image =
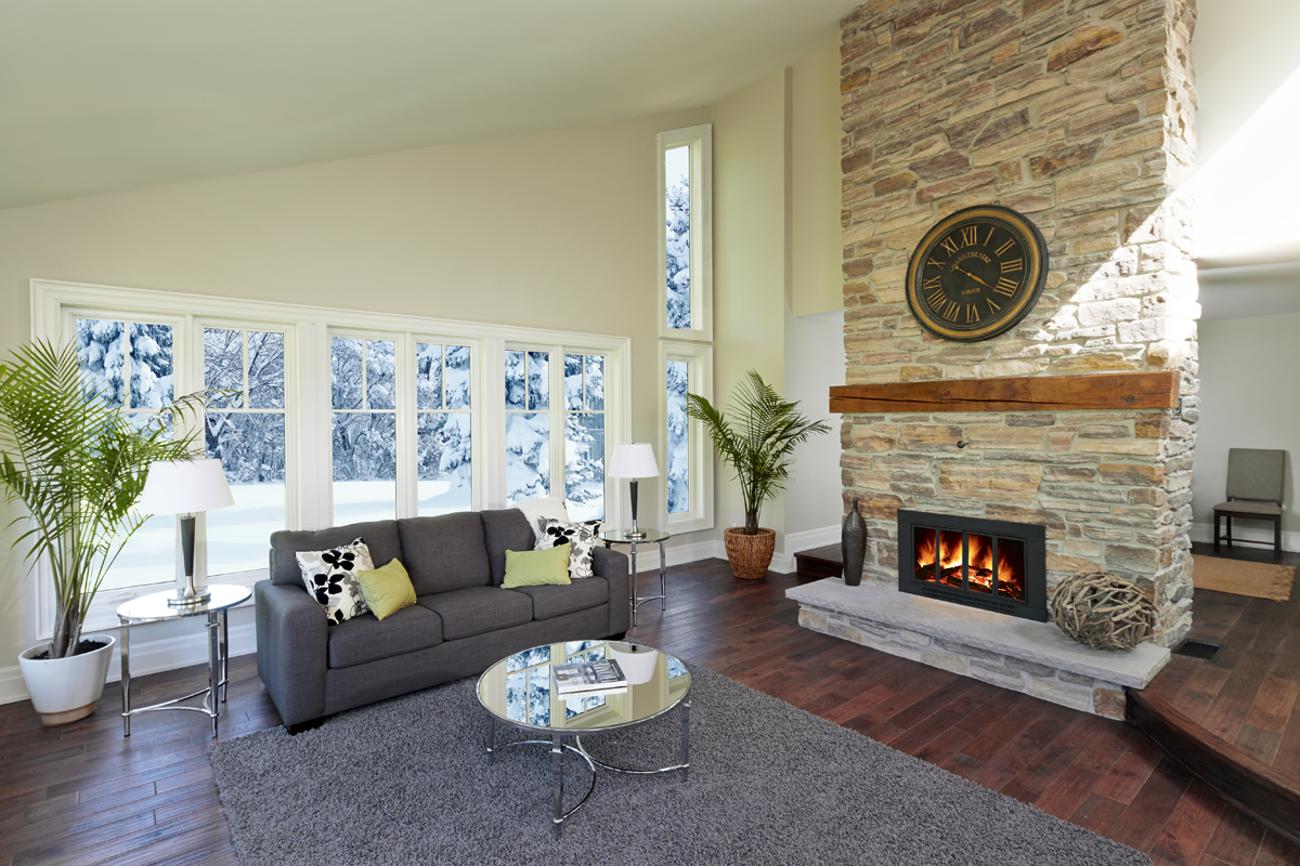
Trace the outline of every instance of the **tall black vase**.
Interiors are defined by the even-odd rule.
[[[853,498],[851,507],[842,524],[842,533],[841,550],[844,568],[843,577],[845,584],[849,586],[859,586],[861,581],[865,555],[866,535],[866,528],[864,520],[858,510],[858,498]]]

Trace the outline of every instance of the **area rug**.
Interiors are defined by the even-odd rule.
[[[344,714],[294,737],[277,728],[214,744],[210,758],[236,852],[244,866],[259,864],[508,864],[656,866],[660,864],[865,864],[1043,866],[1058,864],[1149,864],[1146,856],[704,669],[692,667],[691,777],[600,775],[591,801],[566,824],[562,840],[553,840],[549,818],[550,756],[543,747],[508,748],[490,765],[483,751],[485,719],[471,679]],[[672,764],[679,743],[679,719],[673,713],[638,728],[583,740],[603,760],[642,766]],[[586,766],[567,756],[566,791],[573,803],[585,788]]]
[[[1195,589],[1204,589],[1284,602],[1290,599],[1295,573],[1294,567],[1285,565],[1247,561],[1207,555],[1194,554],[1193,584]]]

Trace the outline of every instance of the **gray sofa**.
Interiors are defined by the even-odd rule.
[[[595,550],[593,578],[575,579],[571,585],[501,589],[506,550],[531,550],[536,536],[519,509],[509,509],[356,524],[317,531],[280,531],[271,535],[270,578],[255,585],[258,672],[286,726],[293,731],[334,713],[478,673],[505,655],[542,643],[623,635],[628,627],[628,569],[625,555],[604,548]],[[330,626],[319,604],[305,591],[295,552],[328,549],[360,537],[368,544],[376,567],[398,557],[410,574],[419,601],[380,622],[370,613]]]

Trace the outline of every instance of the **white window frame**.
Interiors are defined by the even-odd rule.
[[[668,431],[667,364],[671,361],[685,361],[688,365],[688,391],[713,401],[713,347],[707,344],[687,341],[660,340],[658,356],[659,414],[658,453],[663,455],[664,493],[662,506],[668,530],[676,534],[714,529],[714,475],[713,448],[701,422],[693,419],[688,422],[688,458],[691,470],[689,492],[691,503],[687,512],[667,514]]]
[[[483,354],[480,340],[471,338],[417,332],[410,335],[409,361],[412,366],[411,373],[404,382],[399,382],[402,397],[411,407],[408,435],[412,444],[411,458],[417,462],[410,472],[411,481],[407,499],[399,503],[399,512],[404,508],[410,516],[419,516],[418,477],[418,426],[420,414],[433,414],[441,412],[468,414],[470,419],[471,453],[470,486],[471,499],[469,510],[480,510],[484,500],[482,478],[485,456],[483,449],[483,432],[480,428],[483,409],[478,404],[483,397],[485,385],[481,369]],[[451,409],[423,410],[418,407],[416,356],[417,346],[422,343],[441,346],[444,366],[442,383],[445,396],[445,352],[447,346],[466,346],[470,353],[470,405],[468,409]],[[403,474],[399,467],[399,480]]]
[[[712,307],[713,302],[712,163],[712,124],[700,125],[662,132],[657,135],[657,250],[658,316],[660,337],[666,339],[712,341],[713,337]],[[666,182],[664,161],[666,150],[687,145],[690,149],[691,181],[691,329],[669,328],[666,321],[667,299],[666,272]]]
[[[561,435],[552,437],[552,491],[563,490],[563,354],[567,351],[606,356],[606,445],[631,439],[631,340],[624,337],[257,300],[38,279],[31,279],[31,337],[59,342],[68,339],[67,322],[79,317],[181,324],[174,334],[175,396],[201,390],[203,370],[201,327],[210,326],[283,331],[286,336],[286,529],[314,529],[332,526],[332,411],[330,387],[330,337],[338,334],[396,340],[398,387],[398,517],[417,513],[415,441],[415,342],[424,341],[471,346],[472,497],[474,510],[505,507],[503,365],[506,346],[545,348],[552,353],[551,422]],[[116,627],[115,606],[146,591],[170,588],[175,585],[175,574],[170,581],[98,593],[85,623],[87,629]],[[41,562],[34,568],[36,589],[30,611],[31,632],[40,640],[50,637],[56,607],[47,567]],[[613,526],[623,524],[623,503],[612,495],[606,478],[606,518]],[[266,568],[220,577],[220,581],[248,585],[267,577]],[[207,563],[202,521],[196,539],[197,562]]]

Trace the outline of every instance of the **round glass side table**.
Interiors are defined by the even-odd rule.
[[[671,536],[669,532],[653,529],[643,529],[635,535],[631,530],[608,530],[601,533],[600,538],[608,549],[615,544],[624,544],[630,547],[631,572],[629,582],[630,627],[634,628],[636,624],[638,607],[644,603],[655,600],[661,600],[661,611],[666,610],[666,558],[664,544]],[[638,546],[642,544],[657,544],[659,548],[659,571],[660,591],[658,595],[642,596],[637,595],[637,566]]]
[[[175,597],[175,590],[170,589],[129,600],[118,607],[117,614],[121,626],[120,643],[123,733],[129,738],[131,717],[146,712],[165,710],[183,710],[203,713],[211,719],[212,736],[216,738],[221,704],[225,702],[228,688],[228,611],[251,598],[252,590],[247,587],[229,584],[209,584],[211,597],[204,603],[175,608],[167,603]],[[209,673],[207,686],[189,694],[147,706],[135,707],[131,706],[129,648],[131,627],[148,623],[177,620],[206,615]],[[188,705],[184,702],[203,695],[200,705]]]

